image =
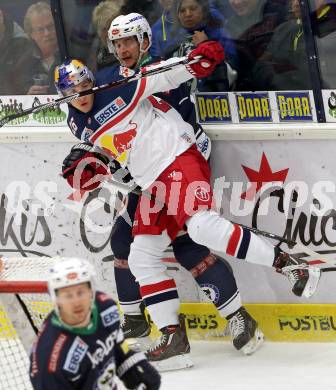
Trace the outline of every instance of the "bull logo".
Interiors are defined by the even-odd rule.
[[[129,122],[135,126],[125,132],[113,135],[106,134],[101,137],[100,143],[102,148],[114,159],[116,159],[120,163],[125,163],[127,156],[127,152],[131,147],[132,142],[136,135],[137,124],[133,122]]]

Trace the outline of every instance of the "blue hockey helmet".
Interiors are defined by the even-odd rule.
[[[92,72],[90,71],[88,67],[84,65],[81,61],[74,59],[73,60],[69,60],[58,66],[55,69],[54,79],[56,88],[60,96],[64,96],[64,91],[77,85],[85,80],[89,80],[94,83],[95,79]]]

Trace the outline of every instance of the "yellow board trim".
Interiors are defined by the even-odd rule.
[[[336,305],[332,304],[247,304],[244,305],[250,314],[255,318],[268,341],[305,342],[336,342]],[[219,316],[218,312],[211,303],[182,303],[180,311],[186,315],[186,323],[188,334],[191,339],[205,339],[209,340],[228,339],[228,337],[223,335],[227,321],[223,318]],[[155,329],[154,335],[158,334]]]
[[[251,315],[258,321],[259,327],[263,332],[267,341],[306,342],[336,342],[336,304],[246,304],[245,306]],[[219,316],[218,312],[212,304],[208,303],[181,303],[181,312],[186,315],[186,323],[188,334],[191,339],[200,339],[215,340],[230,339],[226,336],[223,336],[227,321],[223,318]],[[15,331],[6,314],[2,306],[0,306],[0,338],[12,338],[16,336]],[[42,311],[40,307],[41,315],[46,316],[52,306],[43,302]],[[152,328],[151,338],[157,337],[159,333],[153,325]]]

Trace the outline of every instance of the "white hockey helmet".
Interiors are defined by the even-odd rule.
[[[64,91],[75,86],[79,84],[85,80],[89,80],[94,83],[95,79],[90,69],[79,60],[73,59],[74,60],[69,60],[60,65],[55,68],[54,76],[54,80],[56,88],[58,93],[61,97],[65,96]]]
[[[142,48],[145,36],[147,35],[149,42],[148,50],[151,45],[152,41],[152,33],[151,28],[146,18],[140,14],[136,13],[132,13],[125,15],[121,15],[115,18],[111,23],[110,27],[108,31],[108,35],[107,44],[110,52],[114,54],[117,57],[113,41],[117,39],[134,36],[136,37],[140,45],[140,55],[145,51]]]
[[[93,266],[86,260],[78,258],[67,258],[56,262],[56,263],[50,270],[48,281],[48,287],[51,299],[55,304],[57,298],[56,291],[61,288],[77,285],[82,283],[89,282],[94,296],[94,281],[95,271]]]

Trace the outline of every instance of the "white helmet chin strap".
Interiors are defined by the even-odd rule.
[[[136,69],[140,64],[141,63],[144,56],[148,51],[148,47],[147,49],[143,49],[142,47],[144,43],[144,40],[141,45],[139,42],[140,46],[140,49],[138,58],[137,62],[135,66]]]

